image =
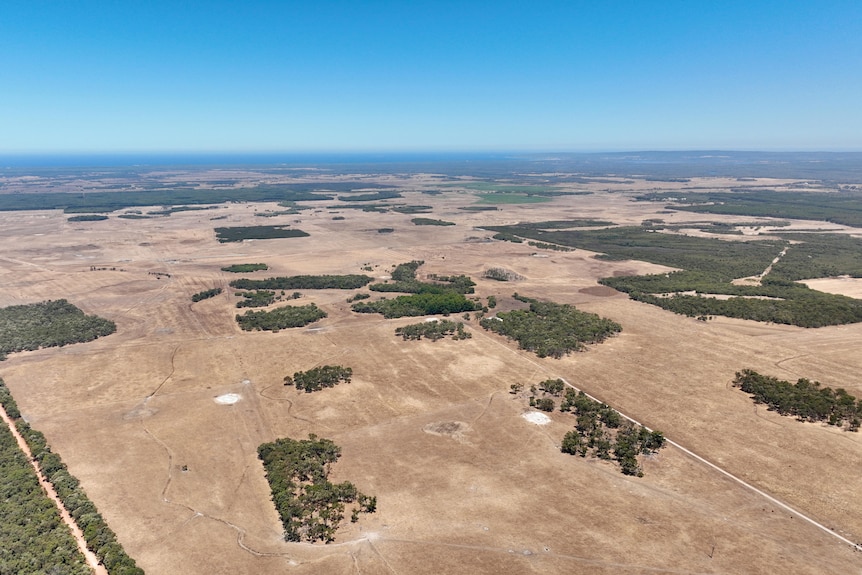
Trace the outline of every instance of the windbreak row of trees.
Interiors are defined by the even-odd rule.
[[[43,434],[33,428],[22,418],[18,407],[4,383],[0,379],[0,401],[7,413],[14,421],[19,432],[24,438],[43,473],[54,487],[59,497],[82,531],[88,548],[92,550],[111,575],[143,575],[144,571],[140,569],[119,543],[114,533],[89,499],[77,479],[71,474],[58,454],[52,452]],[[24,570],[19,572],[37,572]]]
[[[363,287],[373,280],[370,276],[359,274],[349,274],[347,275],[304,275],[275,277],[258,280],[243,278],[232,281],[229,285],[234,288],[246,290],[263,289],[274,290],[317,289],[357,289]]]
[[[459,340],[470,339],[473,335],[466,331],[462,322],[456,322],[448,320],[438,320],[436,321],[428,321],[404,326],[396,328],[395,334],[402,336],[404,341],[413,340],[421,340],[423,337],[432,341],[436,341],[450,335],[453,340]]]
[[[453,222],[430,218],[414,218],[410,220],[414,225],[423,226],[452,226],[457,225]]]
[[[72,575],[90,575],[91,571],[66,525],[62,522],[58,509],[43,491],[38,481],[35,471],[6,425],[0,422],[0,573],[9,574],[42,573],[60,573]]]
[[[796,384],[770,376],[763,375],[749,369],[737,372],[733,382],[734,386],[751,395],[755,403],[768,405],[768,409],[784,415],[793,415],[800,421],[823,422],[835,426],[843,426],[849,431],[858,431],[862,422],[862,400],[858,400],[842,388],[834,389],[822,386],[818,382],[803,378],[798,379]]]
[[[222,288],[212,288],[214,289],[205,290],[197,293],[192,296],[192,301],[197,302],[214,297],[223,292]]]
[[[361,493],[351,482],[331,483],[328,478],[330,465],[336,462],[342,451],[333,441],[310,434],[307,440],[284,438],[258,446],[258,454],[263,463],[272,493],[272,498],[283,524],[285,541],[333,542],[335,532],[342,523],[348,504],[351,511],[351,522],[357,522],[359,513],[372,513],[376,511],[377,498]]]
[[[112,321],[93,315],[88,315],[65,299],[0,308],[0,361],[9,353],[20,351],[31,351],[46,347],[64,346],[75,343],[86,342],[114,333],[117,325]]]
[[[220,270],[231,273],[249,273],[251,272],[268,270],[268,265],[264,263],[247,263],[243,264],[238,264],[222,267]]]

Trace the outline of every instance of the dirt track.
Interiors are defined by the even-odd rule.
[[[53,486],[44,476],[38,463],[34,458],[27,443],[18,431],[14,423],[8,415],[4,408],[0,405],[0,417],[15,438],[19,447],[27,457],[33,467],[40,485],[47,495],[57,507],[62,520],[68,527],[87,563],[96,575],[108,575],[107,569],[101,564],[96,556],[87,546],[83,533],[57,494]]]

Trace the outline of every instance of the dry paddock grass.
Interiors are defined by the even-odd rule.
[[[613,464],[563,455],[558,445],[574,419],[558,412],[544,428],[524,421],[525,401],[508,394],[509,384],[562,377],[856,542],[862,540],[861,435],[794,421],[754,407],[749,398],[729,385],[735,371],[748,367],[791,380],[803,376],[862,395],[861,325],[810,330],[725,319],[702,323],[632,301],[595,283],[600,276],[664,269],[639,262],[603,262],[582,251],[536,255],[529,246],[479,240],[492,234],[473,228],[482,224],[592,216],[628,223],[655,216],[660,206],[629,203],[621,194],[602,194],[474,213],[456,210],[474,198],[451,191],[440,196],[407,196],[410,203],[435,204],[433,217],[458,222],[452,227],[416,227],[407,215],[341,210],[344,221],[332,221],[334,202],[319,202],[317,211],[262,220],[252,214],[269,206],[241,204],[218,210],[228,219],[210,222],[213,212],[183,212],[161,219],[70,223],[58,212],[0,213],[0,306],[64,297],[85,310],[117,321],[118,333],[91,343],[13,355],[0,369],[25,415],[63,457],[128,549],[149,574],[270,573],[855,573],[862,565],[861,554],[671,447],[645,462],[645,478],[625,478]],[[235,297],[227,294],[192,305],[190,295],[238,277],[218,270],[226,264],[264,261],[272,268],[251,276],[360,272],[368,264],[378,277],[411,258],[427,261],[420,273],[468,274],[478,281],[478,295],[497,295],[505,307],[512,292],[573,304],[621,322],[624,332],[608,342],[561,360],[540,360],[467,321],[472,340],[406,343],[394,336],[394,328],[416,320],[352,314],[343,291],[305,291],[297,304],[315,302],[330,315],[311,328],[243,334],[233,322]],[[285,544],[256,449],[261,442],[310,433],[334,439],[344,451],[332,474],[378,496],[378,511],[341,530],[334,545]],[[353,382],[312,395],[282,386],[283,376],[327,362],[353,367]],[[213,226],[293,223],[312,237],[224,244],[214,241]],[[513,284],[481,280],[481,272],[491,266],[505,267],[526,278]],[[218,405],[213,398],[228,392],[242,395],[235,405]],[[393,234],[377,234],[379,227],[395,227]],[[119,268],[115,271],[90,271],[90,266]],[[667,220],[698,215],[659,215]],[[158,280],[150,271],[172,274]]]

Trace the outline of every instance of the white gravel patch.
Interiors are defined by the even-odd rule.
[[[551,420],[546,414],[535,411],[523,413],[522,417],[531,423],[538,425],[545,425],[551,422]]]
[[[234,393],[230,393],[222,395],[216,397],[215,400],[216,403],[224,405],[231,405],[237,403],[241,399],[241,395]]]

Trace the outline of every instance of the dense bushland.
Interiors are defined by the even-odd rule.
[[[439,314],[444,315],[481,309],[481,305],[467,299],[464,295],[452,292],[438,294],[434,293],[423,293],[405,296],[401,296],[391,299],[382,299],[371,302],[359,302],[352,305],[353,311],[360,313],[380,313],[386,318],[408,317]]]
[[[60,573],[74,575],[89,575],[91,571],[67,527],[61,520],[58,509],[42,490],[34,470],[5,424],[0,423],[0,574]]]
[[[30,351],[46,347],[63,346],[75,343],[86,342],[114,333],[116,329],[116,323],[93,315],[86,315],[78,308],[64,299],[0,308],[0,360],[5,359],[6,354],[18,351]]]
[[[583,312],[568,304],[559,304],[520,297],[515,293],[515,297],[529,303],[529,309],[498,313],[495,317],[484,318],[479,322],[483,328],[505,336],[518,342],[520,348],[536,353],[540,357],[549,357],[559,358],[571,352],[584,349],[585,344],[598,343],[618,332],[623,328],[617,323],[588,312]]]
[[[261,444],[258,449],[258,454],[263,463],[272,493],[272,499],[283,524],[285,541],[332,542],[336,531],[343,521],[346,505],[351,504],[351,522],[357,522],[359,513],[375,513],[377,502],[376,498],[363,494],[350,482],[334,484],[328,480],[329,468],[341,456],[341,450],[333,441],[310,434],[308,440],[279,439],[274,442]]]
[[[316,304],[312,303],[304,306],[285,306],[269,311],[249,311],[242,315],[236,315],[236,320],[243,331],[277,331],[282,329],[305,326],[318,320],[327,317],[326,313],[318,308]]]
[[[603,259],[636,259],[683,269],[672,273],[604,278],[599,282],[628,294],[633,299],[652,304],[677,313],[705,319],[715,315],[809,327],[862,322],[862,300],[817,291],[789,280],[836,275],[862,275],[862,240],[834,234],[779,234],[781,240],[731,241],[672,234],[645,227],[621,227],[598,230],[543,231],[524,226],[504,226],[488,228],[519,237],[538,238],[603,253]],[[734,285],[733,279],[760,275],[786,248],[786,252],[759,285]],[[732,295],[730,299],[705,297],[701,294]]]

